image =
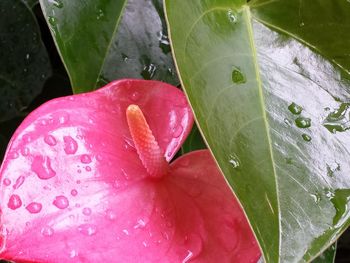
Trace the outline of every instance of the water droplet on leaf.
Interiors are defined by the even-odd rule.
[[[311,136],[310,136],[307,134],[302,134],[302,139],[303,137],[304,141],[310,142],[312,140]]]
[[[311,126],[311,119],[309,118],[302,117],[298,117],[295,121],[297,127],[302,128],[307,128]]]
[[[302,111],[303,110],[302,107],[293,102],[293,103],[288,106],[289,111],[294,114],[297,115],[299,115]]]
[[[233,83],[238,84],[242,84],[246,83],[246,78],[244,74],[243,74],[239,68],[234,68],[232,72],[232,79]]]

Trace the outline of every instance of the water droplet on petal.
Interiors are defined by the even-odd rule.
[[[117,215],[111,210],[107,210],[106,213],[107,218],[112,221],[116,219]]]
[[[84,209],[83,207],[82,213],[87,216],[91,215],[92,210],[90,208],[86,207]]]
[[[293,102],[293,103],[288,106],[289,111],[294,114],[297,115],[299,115],[302,111],[303,110],[302,107]]]
[[[90,156],[86,154],[83,154],[80,159],[82,163],[87,164],[92,162],[90,161],[92,161]]]
[[[54,204],[57,208],[61,209],[64,209],[68,207],[69,205],[69,199],[68,201],[67,197],[60,195],[62,196],[56,196],[53,202],[53,206]]]
[[[56,145],[57,142],[54,136],[50,135],[46,135],[44,138],[44,142],[49,145],[52,146]]]
[[[29,148],[25,147],[21,149],[21,152],[22,156],[28,156],[30,152]]]
[[[71,195],[74,196],[75,196],[79,193],[78,192],[76,189],[72,189],[71,191]]]
[[[184,244],[187,251],[185,257],[183,257],[182,262],[182,263],[186,263],[189,262],[199,256],[199,255],[202,251],[203,247],[203,242],[201,237],[197,234],[191,234],[185,237],[185,242]]]
[[[50,226],[46,226],[41,229],[41,234],[46,237],[51,237],[54,233],[54,232],[53,228],[49,227]]]
[[[11,180],[7,178],[6,177],[3,181],[3,183],[5,186],[9,186],[11,184]]]
[[[31,167],[32,169],[37,175],[40,179],[46,180],[51,178],[55,176],[56,174],[56,172],[52,169],[51,165],[51,161],[49,157],[36,156],[34,159]]]
[[[15,210],[22,206],[22,201],[20,197],[18,195],[14,194],[12,195],[11,195],[9,199],[8,204],[7,204],[10,209]]]
[[[13,186],[14,189],[18,189],[24,182],[25,178],[24,176],[19,176],[16,180],[15,184]]]
[[[234,68],[232,72],[232,79],[233,83],[238,84],[242,84],[246,83],[246,78],[244,74],[243,74],[239,68]]]
[[[78,231],[83,234],[89,236],[95,235],[97,231],[97,227],[95,225],[91,224],[83,224],[78,227]]]
[[[66,153],[67,154],[75,154],[78,148],[78,145],[76,141],[70,136],[65,136],[63,137],[64,143],[64,150]]]
[[[39,213],[42,209],[42,205],[41,203],[33,202],[29,204],[26,207],[26,208],[30,213],[34,214]]]
[[[173,132],[173,136],[174,138],[178,138],[182,133],[183,132],[183,128],[180,124],[179,126],[175,128]]]
[[[302,128],[307,128],[311,126],[311,119],[309,118],[302,117],[298,117],[295,121],[297,127]]]
[[[64,112],[65,113],[61,113],[61,114],[58,118],[58,120],[60,124],[64,124],[68,122],[69,121],[69,117],[68,113]]]
[[[135,102],[136,102],[140,99],[140,95],[141,96],[139,92],[136,91],[132,93],[130,97],[131,100]]]

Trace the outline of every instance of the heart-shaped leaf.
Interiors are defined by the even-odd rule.
[[[0,67],[0,121],[8,120],[23,113],[23,112],[32,101],[41,91],[46,80],[51,74],[51,67],[45,47],[41,40],[39,28],[34,15],[24,2],[20,0],[14,0],[12,1],[0,1],[0,27],[1,31],[0,38],[0,56],[1,60]]]
[[[128,1],[91,0],[87,1],[55,0],[56,1],[41,0],[40,2],[57,47],[70,77],[74,93],[93,90],[107,83],[111,80],[123,78],[131,78],[158,79],[177,85],[178,81],[171,55],[161,0],[143,1],[132,0]]]
[[[212,0],[204,1],[166,0],[167,15],[174,52],[183,84],[201,129],[210,148],[226,177],[242,204],[262,248],[266,262],[309,262],[339,236],[349,224],[350,164],[349,104],[350,100],[350,38],[346,37],[350,27],[350,2],[342,0],[320,0],[310,1],[288,0],[254,0],[249,2],[241,0]]]

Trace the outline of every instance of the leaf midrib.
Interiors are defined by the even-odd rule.
[[[249,39],[250,48],[252,52],[252,56],[254,64],[259,95],[261,109],[263,114],[262,118],[264,122],[265,129],[267,136],[269,150],[273,171],[275,181],[277,202],[278,224],[279,233],[278,242],[278,255],[281,255],[281,220],[280,205],[280,201],[278,187],[277,173],[275,165],[275,160],[272,146],[272,142],[270,132],[270,128],[267,117],[266,111],[264,105],[266,105],[264,96],[263,91],[262,83],[258,62],[257,51],[255,46],[254,35],[252,24],[252,18],[249,6],[245,5],[242,11],[244,15],[246,22]],[[280,262],[280,257],[278,257],[277,263]]]

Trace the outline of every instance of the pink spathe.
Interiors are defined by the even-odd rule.
[[[161,176],[148,159],[143,163],[135,147],[126,116],[127,107],[132,104],[139,107],[166,161],[169,162],[181,146],[191,129],[193,122],[193,115],[183,93],[178,89],[162,82],[137,80],[122,80],[113,82],[94,92],[55,99],[41,106],[27,117],[16,131],[9,145],[1,170],[1,245],[0,258],[21,262],[128,262],[137,263],[216,262],[255,263],[260,256],[259,248],[241,209],[210,154],[208,150],[197,151],[184,155],[170,164],[165,175]],[[149,172],[145,167],[144,163],[150,163]],[[14,186],[20,177],[22,184]]]

